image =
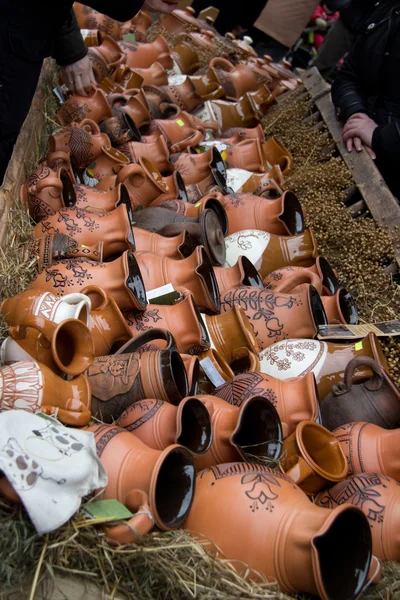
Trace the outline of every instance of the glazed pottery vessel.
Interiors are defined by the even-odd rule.
[[[181,357],[184,363],[185,368],[188,380],[189,391],[188,395],[193,395],[198,393],[200,374],[200,361],[198,356],[185,354],[181,354]]]
[[[259,271],[262,278],[279,268],[287,266],[301,266],[308,267],[313,265],[318,255],[313,231],[309,228],[295,236],[280,236],[271,234],[258,230],[245,230],[234,233],[225,239],[226,253],[226,266],[232,266],[241,255],[246,256],[255,266]]]
[[[81,375],[70,381],[58,377],[51,369],[31,359],[28,361],[22,360],[12,365],[0,368],[0,410],[25,410],[32,413],[42,412],[57,417],[62,423],[77,427],[87,425],[91,418],[90,408],[91,402],[90,387],[85,376]]]
[[[222,100],[218,100],[206,101],[204,108],[196,110],[196,116],[205,122],[211,121],[218,123],[218,133],[222,134],[226,131],[234,127],[243,127],[247,128],[256,126],[259,122],[257,118],[254,105],[246,93],[238,102],[229,102]]]
[[[295,432],[284,440],[280,466],[287,476],[308,495],[312,496],[333,483],[341,482],[348,474],[348,465],[340,444],[328,429],[312,421],[302,421],[297,426]]]
[[[366,473],[358,475],[354,475],[335,485],[328,490],[321,492],[316,499],[316,504],[324,508],[331,509],[344,504],[354,506],[360,509],[368,519],[372,536],[372,549],[375,556],[384,560],[400,561],[400,544],[398,538],[400,515],[400,486],[396,481],[384,475],[376,473]]]
[[[132,227],[135,249],[138,251],[148,251],[166,257],[177,260],[186,258],[192,254],[196,247],[196,243],[186,231],[183,231],[179,234],[170,238],[136,227]]]
[[[181,81],[177,80],[175,84],[170,82],[168,86],[160,89],[167,94],[169,102],[178,106],[181,111],[185,111],[190,113],[198,107],[203,105],[203,100],[198,94],[194,85],[190,78],[186,77]]]
[[[171,51],[171,55],[174,63],[173,71],[181,74],[190,75],[195,73],[200,68],[201,64],[198,52],[188,40],[180,40],[178,43],[174,45]]]
[[[175,290],[180,293],[180,298],[170,305],[151,303],[145,311],[140,313],[134,310],[124,311],[124,316],[131,332],[131,336],[135,337],[145,331],[156,328],[161,328],[170,331],[176,341],[178,351],[182,353],[195,353],[207,350],[210,346],[210,340],[207,329],[198,309],[191,292],[184,288],[175,287]]]
[[[163,36],[159,35],[152,43],[136,43],[128,41],[120,41],[119,45],[125,55],[125,64],[132,69],[145,69],[150,67],[156,62],[162,65],[166,69],[171,69],[173,65],[169,47],[167,42]]]
[[[28,178],[25,184],[22,184],[20,190],[20,201],[28,206],[31,218],[37,223],[50,215],[54,215],[56,210],[65,207],[74,206],[76,199],[73,184],[66,170],[62,169],[54,170],[45,165],[40,165]]]
[[[215,147],[210,147],[208,150],[199,154],[193,154],[188,152],[177,155],[177,158],[171,157],[175,168],[181,175],[183,179],[189,199],[190,203],[195,204],[207,195],[211,195],[214,192],[224,192],[226,183],[224,175],[225,169],[221,155]]]
[[[307,267],[301,267],[289,266],[278,269],[272,272],[264,278],[263,282],[265,287],[276,291],[290,290],[294,292],[298,290],[300,285],[304,283],[310,283],[317,289],[321,296],[333,296],[339,289],[339,283],[336,275],[326,258],[322,256],[318,256],[314,265]],[[305,277],[302,279],[299,278],[300,275]]]
[[[218,57],[211,60],[209,64],[215,71],[219,82],[224,89],[226,100],[237,100],[243,96],[246,92],[255,91],[260,87],[261,82],[254,71],[246,65],[240,63],[235,65],[223,58]]]
[[[247,92],[249,97],[253,103],[256,109],[256,113],[259,118],[264,116],[273,105],[276,104],[276,99],[271,92],[267,84],[264,84],[259,87],[259,90]]]
[[[44,317],[31,314],[22,318],[18,325],[10,327],[9,335],[1,345],[0,353],[1,363],[10,364],[17,361],[33,359],[49,367],[55,372],[75,376],[79,375],[85,371],[94,360],[94,343],[89,329],[83,322],[77,319],[66,319],[59,323],[55,323]]]
[[[213,387],[206,386],[211,390],[224,382],[234,378],[234,373],[230,366],[223,356],[214,348],[210,348],[198,354],[200,361],[200,367],[202,373],[206,379],[204,381],[209,381]]]
[[[148,252],[136,252],[135,256],[147,291],[151,290],[170,283],[175,287],[185,287],[192,293],[199,310],[209,314],[219,313],[220,303],[218,286],[208,254],[202,246],[198,246],[191,256],[185,259],[177,261]]]
[[[329,324],[339,324],[341,323],[355,325],[358,323],[358,311],[353,296],[345,289],[341,288],[332,296],[325,296],[322,300],[327,316]]]
[[[196,89],[197,93],[202,99],[203,101],[223,98],[225,94],[224,90],[221,85],[220,85],[214,69],[210,68],[204,73],[190,76],[190,78]]]
[[[122,62],[124,57],[122,52],[116,41],[108,35],[103,35],[100,44],[97,46],[92,46],[89,48],[88,55],[92,66],[93,72],[97,82],[100,82],[110,74],[111,69],[115,67]]]
[[[135,95],[133,89],[129,94],[113,94],[109,96],[109,101],[114,117],[118,117],[123,128],[126,122],[135,134],[133,137],[140,141],[141,135],[135,130],[150,124],[151,119],[146,98],[142,91],[139,89]]]
[[[239,256],[236,264],[230,267],[214,267],[214,272],[217,280],[221,295],[227,290],[240,286],[249,286],[263,288],[261,277],[252,263],[244,256]]]
[[[29,255],[34,259],[38,258],[38,267],[39,271],[43,269],[51,266],[59,260],[70,258],[88,258],[91,260],[102,262],[103,258],[103,250],[104,246],[103,242],[99,242],[92,246],[80,244],[70,236],[60,233],[48,234],[42,237],[36,239],[28,245],[29,251]]]
[[[199,455],[204,454],[210,448],[212,437],[212,429],[211,418],[205,405],[199,398],[185,398],[176,406],[162,400],[148,399],[137,402],[125,410],[115,424],[134,434],[146,445],[156,450],[163,450],[172,444],[179,444],[189,449],[192,454]]]
[[[116,184],[123,184],[127,189],[133,209],[140,207],[144,208],[149,206],[155,200],[159,198],[161,202],[168,197],[168,187],[157,168],[148,158],[141,156],[138,160],[139,164],[132,164],[123,168],[119,173],[116,179]],[[135,223],[139,223],[136,218]]]
[[[272,404],[263,397],[255,396],[245,401],[240,408],[230,405],[222,399],[207,394],[196,397],[203,402],[209,412],[211,419],[213,434],[211,446],[207,453],[194,459],[197,468],[204,468],[223,463],[229,458],[233,460],[249,460],[256,458],[275,466],[280,456],[282,448],[282,429],[279,416]]]
[[[264,153],[264,147],[267,143],[261,141],[257,138],[250,138],[237,143],[232,147],[228,147],[226,151],[226,163],[229,168],[243,169],[249,171],[257,173],[268,173],[272,167]]]
[[[143,86],[151,85],[156,86],[168,85],[168,75],[166,70],[162,64],[161,65],[159,61],[155,61],[150,67],[146,68],[142,68],[134,67],[133,72],[136,76],[140,76],[143,81]],[[131,81],[126,84],[126,88],[129,89],[132,87],[138,87],[136,81]]]
[[[398,453],[397,449],[400,437],[400,429],[386,430],[374,424],[363,422],[354,422],[342,425],[334,430],[333,434],[340,443],[349,465],[349,475],[373,472],[380,473],[394,479],[400,484],[400,464],[398,460]]]
[[[93,88],[92,95],[85,97],[75,95],[71,95],[68,99],[57,112],[57,117],[62,126],[68,125],[74,122],[77,123],[85,119],[90,119],[98,123],[112,116],[111,109],[103,90]]]
[[[320,297],[315,289],[311,286],[304,292],[297,294],[281,294],[254,287],[239,286],[224,291],[221,297],[221,312],[225,312],[235,305],[242,307],[253,329],[261,348],[264,349],[278,341],[296,336],[301,336],[313,339],[317,335],[319,326],[327,323],[326,317]]]
[[[279,379],[285,379],[301,376],[309,372],[313,372],[316,378],[320,398],[324,399],[330,392],[333,385],[337,385],[342,382],[347,364],[355,357],[370,357],[379,363],[383,368],[387,369],[387,364],[377,337],[371,333],[362,340],[353,344],[340,344],[307,339],[287,340],[274,344],[260,354],[261,371]],[[353,374],[353,383],[359,383],[370,378],[371,372],[369,368],[364,366],[359,366]]]
[[[169,172],[171,168],[173,168],[169,158],[169,151],[167,143],[162,135],[157,135],[152,141],[148,141],[145,143],[132,141],[127,144],[120,147],[120,151],[124,152],[133,163],[138,163],[141,157],[145,158],[151,162],[157,169],[160,173]]]
[[[265,466],[248,463],[232,463],[210,467],[200,472],[197,477],[195,498],[189,515],[184,525],[193,535],[208,538],[211,543],[209,549],[215,553],[218,548],[240,574],[244,574],[250,568],[262,577],[275,580],[281,591],[291,594],[303,592],[319,597],[323,600],[355,600],[362,592],[370,567],[372,551],[371,535],[367,519],[357,508],[347,505],[328,511],[312,504],[302,490],[280,472]]]
[[[189,28],[189,30],[198,30],[202,27],[194,16],[196,11],[190,6],[186,6],[183,10],[177,9],[173,11],[162,19],[162,24],[163,28],[167,30],[171,34],[185,33]]]
[[[103,147],[100,154],[82,174],[82,179],[85,184],[91,187],[97,186],[97,188],[107,191],[113,188],[116,184],[116,176],[124,166],[129,165],[129,160],[124,153],[115,148],[110,146],[111,147]]]
[[[106,81],[113,83],[118,86],[122,89],[129,89],[131,88],[140,89],[144,81],[142,77],[137,73],[124,64],[120,65],[112,72],[110,76]],[[104,81],[100,85],[101,85]]]
[[[214,394],[232,405],[240,407],[245,400],[254,396],[262,396],[269,400],[275,407],[281,419],[284,439],[294,432],[297,425],[300,421],[309,420],[319,422],[319,398],[314,376],[311,372],[302,377],[292,378],[286,381],[282,381],[263,373],[241,373],[214,390]]]
[[[177,117],[173,119],[156,119],[153,126],[157,127],[165,139],[171,153],[182,152],[187,148],[194,147],[200,144],[205,138],[205,128],[197,124],[190,114],[182,110]]]
[[[227,186],[235,193],[244,193],[258,196],[262,196],[269,199],[275,199],[280,197],[283,193],[282,184],[283,186],[283,176],[278,166],[274,166],[268,173],[255,173],[244,169],[232,168],[227,169],[226,174]]]
[[[74,190],[76,198],[75,206],[81,209],[97,209],[105,211],[109,211],[113,210],[121,203],[127,203],[126,200],[129,200],[129,195],[124,185],[116,185],[113,189],[106,191],[83,185],[78,185],[74,186]]]
[[[119,427],[103,425],[95,425],[87,428],[95,434],[97,453],[107,471],[108,483],[104,491],[104,499],[116,499],[136,514],[129,521],[107,529],[106,536],[119,543],[129,543],[137,541],[155,525],[164,531],[179,527],[188,516],[193,498],[195,482],[195,470],[191,453],[184,447],[177,445],[168,446],[164,451],[158,451],[150,448],[137,438],[134,434]]]
[[[118,258],[110,262],[102,263],[91,261],[87,259],[77,259],[63,260],[49,268],[43,270],[31,283],[28,289],[38,289],[52,292],[58,296],[63,296],[67,293],[81,292],[83,288],[89,285],[101,286],[108,295],[114,299],[120,309],[134,308],[138,310],[143,310],[147,307],[146,292],[139,266],[132,252],[126,251]]]
[[[293,158],[289,151],[285,147],[279,139],[275,137],[270,137],[267,141],[263,143],[263,155],[268,162],[271,166],[278,165],[282,172],[285,177],[291,173],[293,169]]]
[[[102,147],[109,147],[111,144],[109,137],[104,133],[102,133],[97,123],[90,119],[85,119],[78,123],[72,123],[68,126],[55,131],[49,136],[48,143],[49,154],[62,151],[70,154],[72,164],[76,170],[87,168],[100,154]]]
[[[331,430],[344,424],[357,421],[363,421],[375,424],[386,429],[393,429],[400,426],[400,392],[381,365],[371,358],[359,356],[352,359],[345,368],[344,380],[337,385],[332,386],[332,391],[321,402],[321,415],[324,426]],[[364,383],[353,384],[354,371],[359,367],[369,367],[374,375]]]

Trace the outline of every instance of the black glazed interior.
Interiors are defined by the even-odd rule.
[[[129,252],[127,257],[128,263],[128,272],[129,274],[126,280],[126,284],[129,289],[135,297],[136,302],[132,304],[132,308],[140,308],[144,310],[147,305],[147,301],[146,292],[142,276],[140,270],[139,266],[132,252],[127,251]]]
[[[181,255],[185,258],[189,257],[194,251],[197,245],[196,245],[195,241],[192,236],[188,232],[184,230],[184,237],[183,242],[179,245],[178,249]]]
[[[352,325],[356,325],[358,322],[358,313],[356,305],[353,297],[346,289],[341,289],[339,293],[339,303],[340,309],[344,318],[345,322]]]
[[[63,186],[62,193],[64,205],[66,207],[70,207],[75,206],[76,202],[76,194],[74,189],[73,184],[69,176],[67,171],[65,169],[61,169],[60,172],[60,176],[59,176]]]
[[[174,171],[174,179],[176,187],[177,193],[177,199],[188,202],[189,200],[185,184],[181,174],[180,175],[179,171]]]
[[[118,207],[124,205],[126,209],[129,222],[130,226],[130,230],[127,241],[133,251],[135,251],[136,247],[133,233],[132,228],[134,225],[134,219],[132,206],[129,195],[125,186],[122,186],[121,189],[120,199],[118,201],[116,206]]]
[[[219,201],[214,198],[209,198],[206,203],[205,208],[212,210],[216,213],[220,222],[223,234],[226,236],[228,232],[229,224],[227,214],[225,209],[223,205]]]
[[[187,448],[192,452],[196,454],[203,454],[209,450],[212,440],[212,427],[210,415],[205,405],[199,399],[193,398],[186,402],[182,409],[181,420],[181,433],[176,442]]]
[[[155,492],[155,499],[156,509],[159,517],[164,526],[173,529],[179,527],[188,515],[192,504],[195,487],[195,469],[192,456],[186,448],[175,448],[168,453],[160,467],[157,478]]]
[[[174,350],[162,350],[160,353],[160,367],[163,384],[170,403],[177,406],[181,400],[189,394],[189,388],[187,374],[183,361],[179,353]]]
[[[309,293],[310,305],[313,318],[314,322],[317,327],[328,324],[328,322],[325,310],[322,301],[318,292],[314,287],[315,286],[309,285]]]
[[[323,286],[327,288],[333,296],[339,289],[339,283],[337,278],[331,266],[325,257],[322,256],[317,259],[317,266],[319,266],[320,273],[322,277],[322,282]]]
[[[220,293],[216,277],[209,257],[204,247],[201,247],[201,264],[197,267],[196,271],[203,280],[208,291],[209,301],[210,306],[201,307],[206,314],[215,314],[220,312]]]
[[[138,128],[133,120],[128,114],[123,111],[119,111],[126,125],[126,129],[129,129],[131,138],[129,139],[134,139],[135,141],[140,142],[142,141],[142,137],[140,132]]]
[[[297,196],[292,192],[286,192],[284,198],[284,209],[282,214],[280,220],[285,223],[289,231],[289,235],[296,235],[302,233],[305,229],[305,225],[303,213],[302,208]]]
[[[210,340],[209,335],[203,320],[203,319],[193,298],[193,307],[197,317],[201,331],[201,338],[202,344],[209,347],[210,345]]]
[[[189,396],[196,395],[198,392],[199,385],[200,371],[200,362],[201,361],[197,360],[194,362],[194,366],[192,372],[192,380],[193,381],[189,382],[190,388],[188,394]]]
[[[242,264],[243,278],[241,284],[247,286],[258,287],[262,289],[264,288],[263,282],[259,273],[251,261],[245,256],[238,257]]]
[[[246,402],[241,411],[238,426],[232,437],[232,443],[237,446],[243,457],[251,462],[253,456],[268,461],[275,462],[279,459],[282,449],[283,437],[281,421],[278,413],[272,403],[268,400],[260,396],[255,396]]]
[[[348,510],[339,514],[326,532],[313,538],[313,544],[317,550],[322,582],[326,592],[326,596],[331,600],[353,600],[358,597],[364,587],[370,566],[372,555],[372,542],[370,528],[366,517],[361,511],[350,506]]]
[[[206,209],[200,213],[199,222],[201,229],[205,247],[214,266],[221,266],[225,263],[226,255],[226,248],[224,236],[218,216],[215,212],[209,209]]]

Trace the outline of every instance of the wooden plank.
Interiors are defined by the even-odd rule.
[[[306,72],[302,78],[305,87],[312,97],[315,104],[330,132],[345,163],[351,172],[358,188],[371,214],[378,224],[387,226],[397,243],[399,239],[399,233],[393,228],[400,227],[400,205],[390,191],[375,164],[366,151],[349,153],[342,140],[342,126],[336,117],[336,113],[330,95],[330,87],[324,80],[315,66]],[[396,249],[396,261],[400,267],[400,251]]]
[[[8,219],[8,213],[9,207],[15,203],[19,196],[19,191],[21,184],[25,182],[32,160],[38,157],[38,145],[41,138],[45,122],[44,105],[45,91],[46,85],[54,71],[54,61],[51,59],[45,59],[43,65],[36,92],[34,96],[30,110],[24,122],[16,143],[4,179],[3,183],[0,188],[0,247],[4,245]]]
[[[34,596],[35,600],[128,600],[125,595],[112,595],[107,594],[96,584],[91,582],[89,578],[85,579],[72,576],[56,576],[53,580],[47,575],[39,584],[36,589]],[[30,583],[21,587],[16,587],[9,591],[5,590],[0,590],[0,600],[28,600],[31,592],[31,585]]]
[[[207,17],[211,17],[214,23],[215,22],[219,14],[220,10],[213,6],[209,6],[208,8],[204,9],[198,14],[197,18],[204,21]]]

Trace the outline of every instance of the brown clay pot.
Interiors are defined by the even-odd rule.
[[[172,153],[181,152],[188,148],[197,146],[205,138],[205,129],[199,126],[187,112],[183,111],[173,120],[164,120],[156,119],[154,123],[164,137],[171,152]]]
[[[367,519],[356,507],[342,506],[330,511],[315,506],[302,491],[278,471],[265,466],[248,463],[231,463],[211,467],[200,472],[197,477],[195,497],[189,516],[183,526],[197,536],[211,540],[209,550],[215,553],[217,548],[240,574],[245,574],[249,568],[260,577],[276,581],[282,592],[293,594],[302,592],[328,600],[334,597],[338,600],[356,599],[360,594],[366,582],[371,561],[371,536]],[[341,552],[336,552],[339,545]]]
[[[260,82],[256,74],[251,68],[244,64],[240,64],[234,65],[224,58],[216,57],[210,61],[209,66],[215,69],[218,80],[225,92],[225,97],[229,100],[237,100],[243,96],[246,92],[255,91],[260,87]]]
[[[328,490],[321,492],[316,499],[316,505],[330,510],[345,504],[354,506],[361,510],[368,519],[372,536],[372,548],[374,555],[381,559],[396,561],[400,560],[400,545],[398,539],[398,535],[400,520],[400,487],[396,481],[384,475],[376,473],[367,473],[358,475],[354,475],[335,485]]]
[[[244,256],[240,256],[234,266],[230,267],[214,267],[214,272],[217,280],[221,295],[227,290],[240,286],[249,286],[262,288],[262,281],[257,271],[252,263]]]
[[[1,363],[10,364],[17,361],[33,359],[47,366],[57,374],[65,374],[75,376],[82,374],[94,360],[94,345],[90,331],[84,323],[77,319],[67,319],[58,324],[40,316],[30,315],[22,317],[18,325],[10,327],[9,336],[4,341],[0,349]]]
[[[228,168],[235,168],[242,169],[253,172],[264,173],[269,172],[270,166],[263,156],[262,147],[262,143],[259,139],[256,138],[252,139],[246,139],[236,144],[232,147],[228,147],[226,151],[226,160]]]
[[[135,33],[136,40],[140,42],[146,42],[147,40],[146,35],[147,29],[151,26],[152,22],[152,18],[150,14],[144,11],[139,11],[131,20],[127,22],[127,33],[131,32]],[[122,27],[122,31],[125,29]]]
[[[107,191],[98,189],[83,185],[76,185],[74,188],[76,198],[75,202],[75,206],[80,209],[86,209],[90,210],[97,209],[104,211],[113,211],[120,203],[129,203],[129,195],[124,185],[117,185],[112,189]]]
[[[122,125],[125,119],[131,129],[140,128],[150,124],[151,120],[150,114],[148,109],[148,105],[143,103],[146,100],[144,94],[142,102],[139,95],[117,94],[112,94],[109,98],[110,105],[113,112],[114,117],[123,118]],[[135,138],[140,140],[140,135]]]
[[[168,198],[169,189],[155,165],[148,159],[144,157],[139,157],[139,164],[134,164],[124,167],[119,173],[116,179],[116,184],[124,184],[128,192],[133,209],[140,207],[147,207],[155,200],[161,198],[161,200]],[[135,213],[135,223],[139,223],[137,219]]]
[[[55,264],[58,260],[70,258],[87,258],[91,260],[102,262],[103,258],[103,242],[99,242],[92,246],[80,244],[70,236],[60,233],[48,234],[43,237],[38,238],[29,244],[29,253],[32,258],[38,258],[38,267],[39,271]]]
[[[313,265],[318,255],[316,246],[316,242],[312,228],[307,228],[304,232],[294,236],[282,236],[271,234],[258,230],[246,230],[237,232],[225,238],[226,254],[226,261],[225,266],[232,266],[241,255],[246,256],[252,262],[263,278],[279,268],[287,266],[299,266],[308,267]]]
[[[275,103],[276,105],[276,99],[271,92],[267,84],[262,84],[257,91],[249,91],[248,94],[255,107],[257,116],[262,118]]]
[[[185,354],[180,354],[184,364],[188,380],[189,391],[188,395],[193,395],[198,393],[200,374],[200,361],[198,356],[191,355]]]
[[[340,444],[335,438],[332,433],[321,425],[312,421],[302,421],[296,426],[296,431],[286,438],[283,444],[282,455],[280,466],[284,473],[309,496],[313,496],[328,486],[343,480],[348,474],[348,464]]]
[[[203,109],[196,111],[196,116],[205,122],[210,121],[218,122],[218,133],[223,133],[228,130],[235,127],[243,127],[245,128],[257,126],[259,122],[257,118],[254,105],[249,97],[245,94],[238,102],[230,102],[222,100],[217,100],[207,101]]]
[[[246,194],[241,194],[225,195],[223,201],[224,207],[227,213],[229,225],[228,235],[246,229],[258,229],[272,234],[281,235],[296,235],[301,233],[305,230],[304,214],[300,203],[296,195],[292,192],[287,191],[279,198],[275,200],[269,200],[259,197]]]
[[[148,291],[166,284],[170,283],[175,287],[185,287],[192,292],[195,301],[199,309],[208,314],[214,314],[219,312],[220,307],[219,292],[217,283],[210,260],[203,246],[198,246],[191,256],[181,261],[177,261],[159,256],[149,252],[136,252],[135,256],[144,281],[145,286]]]
[[[209,450],[212,438],[212,428],[211,419],[206,407],[200,399],[194,398],[184,398],[177,407],[161,400],[144,400],[137,402],[125,410],[115,424],[134,434],[146,445],[156,450],[163,450],[172,444],[179,444],[187,448],[192,454],[201,455]]]
[[[299,336],[313,339],[318,333],[319,326],[327,323],[326,317],[320,297],[317,291],[311,286],[304,292],[297,294],[279,294],[258,288],[252,287],[239,286],[228,290],[224,290],[221,300],[221,313],[231,309],[235,304],[243,308],[253,328],[260,346],[264,349],[278,341]]]
[[[81,34],[86,46],[90,47],[93,46],[99,46],[101,43],[101,38],[100,31],[96,29],[83,29],[82,31],[81,29]]]
[[[321,401],[321,415],[324,426],[331,430],[344,424],[357,421],[363,421],[375,424],[386,429],[393,429],[400,426],[400,393],[396,386],[382,367],[375,361],[368,357],[354,357],[346,367],[343,382],[332,387],[332,392]],[[370,368],[373,373],[372,377],[363,383],[353,384],[354,371],[358,366]]]
[[[224,90],[221,85],[220,85],[214,69],[210,68],[204,74],[198,75],[192,75],[190,78],[196,89],[197,93],[202,99],[203,101],[223,98],[225,94]]]
[[[119,151],[123,151],[133,163],[138,163],[140,158],[143,157],[152,162],[157,169],[162,173],[171,169],[172,165],[169,158],[169,152],[167,143],[162,135],[157,135],[152,141],[144,143],[130,141],[128,144],[121,146]]]
[[[263,154],[265,158],[271,166],[278,164],[284,176],[288,176],[293,169],[293,158],[289,151],[285,147],[279,139],[275,137],[270,137],[267,141],[263,143]]]
[[[47,166],[41,165],[29,176],[25,184],[21,184],[19,197],[21,202],[28,206],[30,215],[33,220],[38,223],[43,219],[54,214],[60,208],[74,206],[76,199],[73,184],[66,170],[61,168],[55,171]]]
[[[240,142],[246,139],[258,139],[263,142],[265,140],[265,136],[264,131],[261,124],[260,124],[252,128],[245,128],[237,127],[227,131],[223,133],[222,139],[226,144],[231,145],[235,145]]]
[[[48,138],[48,147],[49,153],[63,151],[70,154],[72,163],[77,170],[87,168],[101,153],[101,148],[111,146],[110,138],[105,133],[101,133],[100,129],[96,122],[90,119],[85,119],[79,123],[73,123],[69,126],[56,131]]]
[[[80,292],[87,285],[101,286],[107,294],[113,298],[120,309],[134,308],[138,310],[143,310],[147,307],[146,293],[140,269],[133,253],[127,250],[118,258],[113,261],[105,263],[96,262],[85,259],[62,260],[50,268],[43,270],[31,283],[29,288],[52,292],[59,296],[63,296],[67,292]]]
[[[320,399],[325,398],[330,392],[333,385],[337,385],[342,382],[347,364],[355,357],[359,356],[372,358],[387,370],[387,364],[377,337],[371,333],[362,340],[353,344],[339,344],[308,339],[288,340],[272,345],[260,354],[261,371],[279,379],[286,379],[301,376],[312,371],[316,378]],[[359,383],[371,378],[371,370],[364,366],[357,368],[353,375],[353,383]]]
[[[194,19],[195,11],[191,6],[186,6],[183,10],[177,9],[173,11],[162,19],[162,27],[168,31],[168,33],[172,34],[185,33],[188,29],[191,30],[195,29],[199,30],[201,27],[201,25],[195,17]]]
[[[135,247],[136,251],[152,252],[161,256],[177,260],[183,259],[188,257],[192,254],[196,247],[195,243],[187,232],[185,231],[173,237],[168,238],[159,234],[150,232],[134,226],[132,229]]]
[[[135,337],[144,331],[156,328],[161,328],[170,331],[176,341],[178,351],[182,353],[203,351],[210,347],[210,340],[206,328],[195,303],[191,292],[183,288],[174,288],[182,294],[180,299],[170,305],[151,304],[142,314],[132,310],[124,312],[124,316],[130,329],[132,336]]]
[[[170,52],[174,63],[174,70],[181,74],[190,75],[196,72],[200,68],[201,64],[198,53],[191,43],[187,40],[182,40],[175,44]]]
[[[171,69],[173,65],[169,47],[167,42],[163,36],[159,35],[153,42],[144,44],[125,41],[119,42],[119,45],[123,51],[126,57],[125,63],[129,67],[135,70],[139,68],[145,69],[150,67],[156,62],[162,65],[166,69]]]
[[[329,324],[335,324],[346,323],[354,325],[358,324],[358,311],[353,296],[346,290],[341,288],[332,296],[325,296],[322,300],[327,316]]]
[[[240,169],[227,169],[227,185],[236,193],[241,193],[250,194],[258,196],[262,196],[269,199],[275,199],[279,197],[283,194],[283,189],[284,179],[279,167],[275,165],[269,172],[264,174],[254,173]]]
[[[46,366],[30,359],[29,361],[20,361],[12,365],[0,368],[0,410],[23,410],[33,413],[41,412],[50,415],[54,415],[63,423],[77,428],[88,424],[91,417],[90,409],[91,401],[89,384],[85,376],[81,375],[70,381],[61,378]]]
[[[211,384],[210,390],[212,390],[223,382],[232,379],[235,375],[230,366],[223,356],[214,348],[210,348],[198,354],[200,361],[200,367],[206,381],[208,380]]]
[[[163,451],[154,450],[148,447],[133,434],[119,427],[103,425],[94,425],[86,429],[94,433],[98,455],[106,469],[108,477],[108,483],[104,491],[104,499],[115,499],[127,506],[135,514],[129,521],[106,529],[106,534],[112,541],[125,544],[137,541],[155,525],[164,531],[179,527],[187,516],[190,510],[194,493],[195,471],[191,454],[186,448],[173,444]]]
[[[108,79],[118,85],[123,89],[129,89],[131,88],[140,89],[143,83],[143,78],[137,73],[131,70],[128,66],[124,65],[119,65],[112,73]]]
[[[286,381],[282,381],[266,374],[253,372],[240,374],[214,390],[214,394],[232,405],[240,407],[244,401],[256,395],[265,397],[274,405],[281,419],[283,431],[283,437],[285,438],[295,431],[297,424],[301,421],[308,420],[319,421],[319,399],[314,374],[308,373],[301,377],[293,378]]]
[[[282,447],[282,430],[279,416],[274,407],[266,398],[255,396],[245,401],[240,408],[230,405],[222,399],[208,395],[197,396],[206,406],[211,418],[213,434],[211,446],[208,452],[200,456],[195,457],[196,468],[204,468],[223,463],[228,459],[241,460],[248,460],[252,457],[275,464],[279,459]]]
[[[185,77],[184,81],[174,84],[170,84],[166,87],[161,89],[167,96],[170,102],[178,106],[181,111],[185,111],[190,113],[198,107],[203,105],[203,101],[198,94],[194,85],[189,77]]]
[[[112,116],[112,112],[106,97],[102,90],[93,88],[92,94],[90,96],[84,97],[76,95],[71,95],[68,99],[57,112],[57,117],[60,123],[65,126],[74,122],[78,123],[85,119],[90,119],[98,123]]]
[[[107,191],[116,186],[116,176],[124,166],[129,165],[129,159],[122,152],[115,148],[110,146],[109,148],[104,147],[101,149],[101,153],[82,174],[82,179],[85,184],[91,187],[95,186],[99,189]]]
[[[100,45],[89,47],[88,56],[91,62],[92,68],[97,82],[100,82],[110,74],[111,69],[115,67],[123,61],[124,56],[116,41],[108,35],[103,35],[101,41]]]
[[[272,272],[264,278],[263,282],[266,289],[270,289],[277,291],[285,290],[289,289],[294,292],[300,290],[303,283],[310,283],[317,289],[321,296],[333,296],[339,289],[339,283],[335,273],[331,266],[325,257],[321,256],[316,258],[315,265],[308,267],[301,267],[289,266],[278,269]]]
[[[101,13],[90,7],[77,2],[74,2],[73,6],[80,29],[96,29],[101,32],[108,35],[114,39],[117,40],[121,39],[121,23]]]
[[[154,86],[159,86],[168,85],[168,75],[166,70],[162,64],[158,61],[157,61],[147,68],[143,68],[133,67],[133,73],[140,76],[143,80],[143,86],[151,85]],[[126,88],[130,90],[130,87],[139,87],[133,84],[133,79],[131,83],[127,83]]]

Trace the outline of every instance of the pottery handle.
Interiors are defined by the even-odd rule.
[[[234,70],[234,65],[228,60],[224,58],[220,57],[215,57],[210,61],[209,66],[212,67],[220,68],[224,70],[229,72],[233,70]]]
[[[50,348],[51,344],[51,340],[58,325],[55,323],[45,318],[33,315],[28,315],[23,317],[19,325],[10,329],[9,335],[15,340],[27,338],[26,337],[28,333],[28,328],[36,329],[40,334],[40,343],[45,348]]]
[[[116,186],[120,184],[125,182],[126,179],[133,175],[140,175],[140,185],[142,185],[145,177],[145,174],[141,166],[137,164],[132,164],[122,167],[117,176],[115,184]],[[135,181],[133,178],[129,183],[135,187],[138,187],[138,185],[135,185]]]
[[[154,329],[150,330],[143,333],[130,340],[120,348],[119,348],[115,354],[123,354],[136,352],[144,345],[152,341],[157,340],[162,340],[166,342],[166,347],[162,350],[177,350],[175,339],[172,335],[168,330],[160,329]]]
[[[376,391],[382,388],[384,380],[384,370],[375,360],[369,357],[359,356],[353,358],[347,365],[344,374],[344,385],[340,386],[332,386],[332,393],[337,396],[347,392],[352,388],[354,371],[359,367],[368,367],[372,370],[374,374],[372,378],[363,384],[371,391]]]
[[[190,136],[181,142],[179,142],[171,146],[171,152],[173,153],[178,152],[182,152],[185,150],[186,146],[184,142],[190,140],[190,146],[194,147],[199,145],[202,141],[204,138],[204,134],[197,130],[192,134],[194,135]]]
[[[28,193],[33,194],[40,192],[44,189],[48,187],[54,187],[61,192],[63,188],[62,181],[56,176],[49,176],[37,182],[37,183],[29,187]]]
[[[279,284],[274,288],[274,292],[285,293],[290,293],[293,289],[299,285],[304,284],[312,284],[315,280],[315,275],[309,272],[305,271],[306,272],[295,273]]]
[[[83,403],[81,403],[83,409],[82,411],[65,409],[56,406],[44,405],[41,406],[41,412],[47,415],[56,417],[60,421],[64,424],[74,427],[83,427],[89,425],[91,418],[91,411],[87,409]]]
[[[141,490],[133,490],[128,495],[125,502],[127,508],[134,514],[130,519],[122,524],[106,528],[105,533],[107,537],[112,543],[121,544],[135,543],[141,540],[141,538],[151,530],[154,524],[154,519],[151,513],[146,493]]]
[[[79,123],[79,127],[83,129],[88,133],[92,135],[96,135],[101,133],[99,126],[96,122],[90,119],[84,119]]]
[[[105,291],[101,288],[97,286],[88,286],[81,290],[82,294],[87,296],[91,303],[91,311],[97,311],[104,310],[109,300],[107,295]],[[97,304],[97,301],[100,301],[100,304]]]

